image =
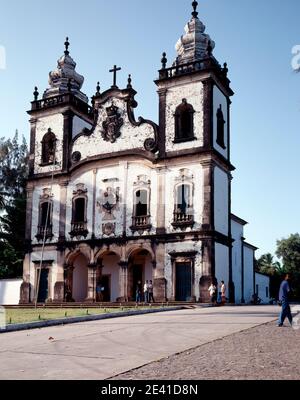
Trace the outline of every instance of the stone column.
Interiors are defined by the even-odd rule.
[[[204,205],[203,212],[202,229],[207,232],[207,238],[203,240],[202,259],[203,273],[200,282],[200,302],[209,302],[209,294],[208,289],[212,281],[215,281],[215,245],[214,232],[215,228],[214,219],[214,174],[215,164],[210,160],[209,160],[202,163],[204,184],[203,191],[204,189]]]
[[[167,282],[165,276],[165,244],[161,243],[159,243],[156,247],[156,251],[155,253],[156,257],[154,275],[154,279],[153,283],[154,289],[154,298],[156,302],[162,302],[166,301],[166,288]]]
[[[166,153],[166,105],[167,89],[163,88],[162,88],[158,90],[159,100],[159,133],[158,144],[159,154],[161,158],[165,157]]]
[[[67,191],[69,183],[69,181],[68,180],[64,180],[60,182],[60,206],[59,227],[59,240],[61,241],[65,241],[66,221],[66,217],[67,197]]]
[[[30,121],[31,128],[30,139],[30,146],[29,165],[29,177],[31,177],[34,175],[35,157],[36,131],[37,119],[35,118],[31,118]]]
[[[30,275],[31,255],[32,249],[31,245],[32,237],[32,219],[33,197],[34,184],[28,182],[26,190],[27,192],[26,217],[25,239],[26,247],[26,253],[23,264],[23,282],[20,289],[20,304],[26,304],[31,302],[31,288]]]
[[[120,267],[119,272],[119,295],[118,302],[127,302],[128,300],[128,262],[126,261],[121,261],[119,264]]]
[[[64,277],[65,273],[64,269],[65,259],[65,246],[66,238],[65,234],[66,228],[66,218],[67,196],[67,192],[69,181],[67,180],[63,180],[59,182],[60,188],[60,201],[59,224],[59,243],[57,247],[57,271],[56,280],[54,284],[54,303],[61,303],[65,301],[65,281]]]
[[[97,173],[97,169],[93,169],[93,207],[92,224],[92,239],[95,239],[95,234],[96,216],[96,209],[97,205],[96,196],[96,183]]]
[[[62,251],[58,251],[57,256],[57,270],[56,281],[54,284],[54,300],[53,298],[54,303],[61,303],[65,302],[65,268],[64,259],[65,261],[64,252]]]
[[[94,303],[96,300],[96,275],[97,265],[94,263],[92,263],[88,265],[88,282],[87,297],[86,302],[90,303]]]
[[[63,143],[62,166],[62,170],[63,172],[67,172],[69,168],[70,158],[70,145],[72,138],[73,123],[74,113],[70,110],[68,110],[63,113],[64,118],[64,122]]]
[[[166,173],[167,169],[164,167],[158,169],[158,175],[157,173],[158,178],[157,199],[157,234],[166,234],[165,220],[165,216],[166,200],[165,196],[166,192],[165,190],[166,178]]]

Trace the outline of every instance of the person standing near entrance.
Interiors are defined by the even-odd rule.
[[[153,283],[151,279],[150,282],[148,286],[148,297],[149,303],[153,302],[154,304],[155,300],[154,302],[153,289]]]
[[[289,281],[290,277],[287,273],[285,277],[281,284],[279,294],[279,302],[281,303],[282,309],[282,310],[279,317],[278,323],[278,327],[282,327],[286,318],[288,318],[289,321],[292,326],[293,320],[293,318],[291,312],[289,301],[289,294],[291,290],[290,288]]]
[[[226,286],[224,281],[221,281],[221,293],[222,305],[225,305],[226,301]]]
[[[149,303],[149,284],[148,280],[147,280],[144,285],[144,301],[145,303]]]
[[[217,288],[214,284],[213,282],[212,282],[208,290],[209,292],[212,305],[216,305],[217,299]]]
[[[139,281],[136,286],[136,303],[141,303],[142,292],[141,291],[141,282]]]

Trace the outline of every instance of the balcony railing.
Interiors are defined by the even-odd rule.
[[[89,232],[88,233],[87,226],[87,222],[73,222],[71,225],[71,230],[70,235],[72,238],[77,237],[82,237],[86,238],[87,237]]]
[[[152,226],[151,223],[151,217],[149,216],[134,216],[133,219],[133,221],[131,229],[133,231],[146,230],[150,230]]]
[[[194,215],[191,213],[188,214],[183,212],[174,212],[174,222],[172,223],[173,227],[192,227],[194,224]]]
[[[59,95],[48,98],[33,101],[32,104],[32,109],[33,111],[46,109],[50,108],[67,103],[72,104],[85,113],[93,117],[94,112],[93,108],[81,100],[77,97],[70,93],[65,93]]]
[[[51,240],[53,237],[54,236],[52,232],[52,225],[48,225],[47,227],[45,226],[38,226],[37,234],[36,237],[38,241],[42,241],[44,238],[45,236],[46,240]]]

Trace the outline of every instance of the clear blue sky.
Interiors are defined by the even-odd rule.
[[[235,94],[232,107],[232,162],[237,167],[233,183],[233,212],[251,223],[246,230],[246,239],[261,248],[258,254],[275,250],[276,240],[300,230],[299,183],[300,127],[300,75],[293,72],[291,65],[291,48],[300,43],[300,0],[199,0],[199,15],[216,44],[215,55],[220,62],[228,61],[229,74]],[[166,50],[170,64],[175,59],[174,46],[190,16],[192,0],[115,0],[110,2],[103,0],[90,0],[86,2],[75,0],[26,0],[0,0],[0,46],[5,46],[7,58],[7,69],[0,71],[0,136],[12,136],[16,128],[29,139],[28,115],[24,112],[29,109],[34,85],[38,85],[41,95],[47,84],[48,72],[56,66],[56,61],[63,52],[64,39],[68,34],[71,44],[70,51],[77,64],[77,71],[85,76],[84,90],[90,97],[95,91],[96,82],[100,80],[102,90],[111,86],[111,75],[108,71],[115,63],[123,68],[119,78],[119,86],[125,86],[128,72],[132,74],[134,87],[138,92],[138,114],[157,121],[158,104],[156,90],[153,80],[157,77],[162,52]]]

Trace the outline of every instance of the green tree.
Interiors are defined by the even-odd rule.
[[[28,172],[28,150],[24,137],[20,145],[17,131],[14,138],[6,140],[3,138],[0,139],[0,278],[12,278],[22,276],[22,262],[24,257],[25,247],[25,232],[26,210],[26,193],[25,189]]]
[[[256,262],[256,266],[257,272],[268,275],[270,278],[270,297],[276,299],[278,298],[279,288],[281,281],[282,274],[284,273],[284,268],[279,261],[274,261],[274,257],[272,254],[268,253],[261,256]]]
[[[290,273],[292,277],[292,286],[295,297],[300,298],[300,236],[298,232],[289,236],[288,238],[277,241],[277,249],[276,254],[279,259],[281,259],[286,273]]]
[[[258,272],[272,276],[279,274],[277,273],[282,273],[282,267],[280,263],[281,262],[276,262],[274,261],[274,257],[272,254],[268,253],[263,255],[257,260],[257,266]]]

